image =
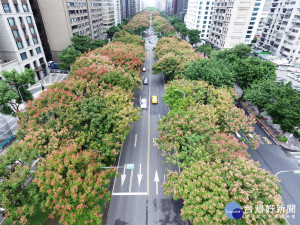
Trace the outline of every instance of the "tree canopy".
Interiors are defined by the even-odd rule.
[[[71,46],[70,46],[66,48],[62,50],[62,51],[59,55],[60,65],[60,69],[67,70],[69,70],[71,65],[76,59],[77,57],[81,55],[80,51],[76,50],[75,47]]]
[[[188,36],[190,44],[193,45],[199,42],[200,42],[200,33],[202,33],[198,30],[189,30],[188,32]]]

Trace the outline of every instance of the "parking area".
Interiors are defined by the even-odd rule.
[[[292,82],[294,88],[296,87],[300,87],[300,82],[294,79],[293,79],[289,76],[287,75],[292,73],[291,71],[283,70],[278,70],[276,71],[277,77],[277,78],[281,78],[285,80],[287,81],[285,82]],[[300,75],[300,73],[295,73],[296,75]]]

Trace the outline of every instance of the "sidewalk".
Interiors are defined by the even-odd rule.
[[[41,83],[44,87],[45,92],[46,91],[48,86],[52,85],[55,82],[61,82],[68,78],[68,74],[59,74],[51,73],[50,75],[45,77],[41,80],[35,84],[29,87],[28,89],[32,94],[34,98],[35,99],[39,97],[42,92],[42,88]],[[17,135],[16,134],[19,126],[18,123],[19,118],[1,114],[0,115],[2,118],[3,116],[10,129],[13,135]],[[5,151],[5,149],[16,139],[12,139],[14,140],[11,140],[9,144],[8,144],[2,149],[0,149],[0,151],[3,155]],[[21,110],[25,109],[25,105],[21,103],[20,108]]]
[[[270,133],[273,138],[277,140],[278,144],[287,149],[293,151],[300,151],[300,143],[299,138],[295,138],[294,136],[290,138],[289,138],[290,134],[291,133],[284,132],[286,133],[283,133],[278,124],[273,124],[272,122],[272,118],[263,112],[262,114],[266,120],[256,118],[266,129],[266,131]],[[256,116],[257,116],[259,112],[256,106],[252,105],[251,103],[246,101],[247,102],[242,102],[248,109],[248,111],[250,111]],[[278,142],[280,141],[276,138],[276,135],[280,135],[281,137],[285,136],[289,139],[286,143],[282,142]]]

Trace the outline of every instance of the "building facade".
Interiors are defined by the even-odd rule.
[[[15,68],[19,72],[23,72],[25,68],[32,68],[36,72],[35,80],[38,81],[48,74],[46,63],[46,59],[37,28],[29,2],[25,0],[18,1],[14,0],[1,0],[0,15],[0,73],[4,70],[10,71]]]
[[[50,53],[49,54],[54,61],[58,61],[58,56],[61,51],[69,45],[71,44],[71,39],[74,35],[79,34],[87,35],[93,40],[104,39],[108,28],[121,22],[120,0],[50,0],[30,0],[31,5],[37,13],[35,15],[37,21],[40,21],[40,30],[42,41],[49,44]]]
[[[258,42],[258,46],[262,47],[270,51],[275,55],[282,56],[288,60],[293,63],[300,63],[300,47],[299,43],[300,37],[300,0],[287,1],[279,0],[272,0],[270,10],[267,21],[264,25],[263,31],[259,41]]]
[[[188,29],[195,29],[201,31],[200,35],[201,39],[207,40],[210,30],[212,18],[214,12],[214,8],[215,0],[205,0],[207,1],[199,0],[189,0],[188,5],[187,12],[185,16],[184,21]]]
[[[246,44],[250,44],[254,37],[258,23],[259,23],[263,6],[265,1],[263,0],[216,0],[214,13],[211,24],[210,33],[207,40],[214,46],[221,49],[227,48],[231,48],[238,44],[242,43]]]

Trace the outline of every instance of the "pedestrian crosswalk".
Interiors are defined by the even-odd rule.
[[[300,152],[290,152],[291,155],[299,162],[300,162]]]

